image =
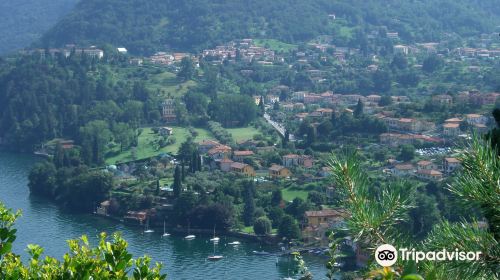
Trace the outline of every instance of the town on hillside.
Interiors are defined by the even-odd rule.
[[[295,241],[290,245],[299,248],[328,248],[330,230],[344,227],[349,214],[342,203],[345,198],[332,178],[331,155],[355,151],[375,186],[405,180],[419,191],[419,202],[432,200],[433,218],[424,223],[419,220],[423,214],[412,213],[412,235],[423,237],[441,216],[456,217],[445,187],[461,169],[460,154],[464,143],[487,133],[496,125],[491,111],[500,104],[500,89],[489,86],[475,86],[478,80],[493,80],[494,69],[500,60],[500,47],[495,34],[484,34],[474,39],[474,47],[449,41],[412,43],[403,41],[395,31],[380,28],[370,31],[362,48],[335,44],[332,36],[321,36],[303,45],[288,44],[273,40],[247,38],[231,41],[197,53],[178,52],[166,49],[147,56],[135,56],[122,47],[105,51],[94,46],[86,47],[71,45],[57,49],[32,49],[22,51],[22,55],[44,60],[83,59],[91,61],[90,77],[111,73],[107,79],[118,77],[135,84],[128,94],[134,98],[123,110],[114,110],[114,102],[92,104],[94,112],[85,117],[121,115],[119,122],[95,123],[80,128],[74,138],[56,137],[36,146],[38,154],[54,159],[56,168],[70,168],[74,162],[84,163],[95,169],[105,170],[112,183],[104,193],[91,198],[89,204],[77,206],[100,215],[142,227],[167,225],[174,232],[220,232],[272,242]],[[358,267],[366,265],[368,254],[349,237],[342,243]],[[124,90],[120,88],[115,95],[117,104]]]

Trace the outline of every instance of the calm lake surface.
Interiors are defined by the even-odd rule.
[[[277,256],[256,256],[251,253],[255,250],[260,251],[279,252],[279,248],[272,246],[264,246],[244,240],[239,240],[242,244],[235,247],[226,244],[238,239],[230,237],[221,237],[221,241],[215,248],[217,254],[223,255],[224,259],[218,262],[212,262],[206,261],[206,257],[213,253],[214,247],[209,240],[210,236],[197,236],[196,240],[188,241],[183,240],[181,236],[161,237],[162,232],[157,232],[150,234],[143,234],[141,229],[127,226],[105,219],[90,215],[77,215],[61,211],[57,206],[42,198],[31,196],[27,184],[27,176],[32,165],[36,162],[37,158],[27,155],[12,154],[0,152],[0,200],[10,208],[22,210],[22,216],[17,222],[18,236],[13,249],[18,254],[26,258],[25,248],[29,244],[38,244],[45,248],[45,254],[60,258],[67,250],[66,240],[77,238],[86,234],[94,245],[96,242],[98,233],[103,232],[111,233],[119,231],[128,242],[130,251],[137,257],[146,254],[152,257],[154,261],[162,262],[170,280],[185,279],[282,279],[293,274],[288,270],[293,270],[291,263],[285,258],[281,258],[279,264],[276,265]],[[305,254],[304,258],[315,279],[325,279],[326,270],[325,265],[326,259]]]

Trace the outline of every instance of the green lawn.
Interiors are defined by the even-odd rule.
[[[308,191],[300,189],[292,188],[287,188],[282,190],[282,195],[284,200],[287,201],[293,201],[293,199],[298,198],[300,198],[307,201]]]
[[[247,226],[249,227],[244,227],[241,231],[244,233],[250,234],[254,234],[253,226]],[[277,234],[277,229],[273,228],[272,230],[271,228],[271,234]]]
[[[178,97],[182,96],[187,92],[190,87],[196,86],[196,82],[192,81],[192,80],[182,83],[178,81],[176,75],[173,73],[167,71],[154,75],[152,75],[145,85],[151,90],[155,91],[158,89],[163,90],[166,94],[170,93],[174,97]]]
[[[265,47],[267,47],[273,51],[286,52],[294,50],[298,48],[297,45],[296,45],[285,43],[275,39],[255,39],[254,41],[256,46]]]
[[[225,129],[234,137],[232,138],[236,141],[248,140],[253,139],[253,135],[259,134],[259,131],[255,128],[252,126],[248,126],[250,127],[241,128],[237,128]]]
[[[244,227],[242,230],[242,232],[249,234],[254,234],[253,226],[247,226],[249,227]]]
[[[117,80],[128,80],[145,82],[145,86],[151,91],[155,92],[159,89],[165,93],[165,95],[169,93],[176,98],[184,95],[190,87],[196,86],[196,82],[191,80],[185,82],[181,82],[177,79],[176,74],[167,70],[160,66],[147,65],[141,66],[113,67],[109,67],[113,77]]]
[[[162,153],[169,153],[176,154],[181,145],[190,135],[188,128],[173,126],[173,137],[175,137],[176,141],[175,143],[167,146],[158,150],[154,146],[153,144],[158,135],[153,133],[152,128],[144,128],[138,140],[139,144],[136,150],[136,155],[137,159],[142,159],[152,157]],[[115,164],[118,162],[125,162],[133,160],[131,150],[127,150],[106,159],[106,164]],[[199,135],[193,141],[200,141],[204,139],[214,139],[210,132],[204,129],[195,128]]]

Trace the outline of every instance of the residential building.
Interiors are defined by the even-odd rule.
[[[323,223],[332,224],[338,223],[343,221],[349,216],[347,210],[343,209],[325,209],[327,210],[311,211],[305,211],[305,224],[310,227],[316,227]]]
[[[207,153],[210,158],[216,161],[219,161],[225,158],[229,158],[231,155],[232,151],[231,147],[223,145],[219,145],[221,146],[217,146],[209,150]]]
[[[231,166],[235,162],[227,158],[223,158],[225,159],[220,160],[219,165],[220,163],[220,170],[224,172],[230,172],[231,170]]]
[[[289,169],[283,166],[279,165],[272,165],[269,169],[269,176],[274,179],[281,178],[286,178],[291,176],[292,175]]]
[[[327,210],[313,211],[306,211],[305,214],[305,222],[304,220],[305,227],[302,232],[303,238],[306,243],[319,242],[326,245],[329,241],[326,233],[330,230],[342,227],[345,223],[345,219],[349,216],[348,212],[344,209],[325,209]]]
[[[393,47],[394,51],[395,54],[399,54],[408,55],[409,51],[409,50],[408,46],[402,45],[396,45]]]
[[[366,100],[373,103],[377,103],[381,100],[381,96],[380,95],[376,95],[372,94],[373,95],[368,95],[366,98]]]
[[[208,140],[206,139],[198,143],[198,149],[199,153],[204,154],[206,153],[213,148],[214,148],[221,145],[219,142],[212,140]]]
[[[444,95],[436,95],[432,97],[432,101],[435,103],[441,104],[450,105],[453,103],[453,98],[452,96],[443,94]]]
[[[236,173],[241,174],[248,177],[255,177],[256,173],[253,167],[247,164],[237,162],[233,162],[231,165],[231,172],[235,172]]]
[[[158,131],[160,135],[165,136],[169,136],[173,134],[173,128],[169,127],[160,127]]]
[[[443,173],[437,170],[419,170],[416,172],[416,176],[419,178],[427,180],[435,180],[433,181],[441,180],[443,177]]]
[[[408,164],[396,164],[392,170],[392,173],[397,176],[404,176],[413,175],[415,172],[415,168],[412,164],[406,163]]]
[[[296,154],[290,154],[283,156],[282,161],[282,162],[285,167],[291,167],[299,165],[299,160],[300,156]]]
[[[238,162],[242,162],[247,158],[252,158],[250,157],[254,156],[254,152],[249,150],[244,150],[246,151],[234,151],[233,154],[233,160]]]
[[[169,96],[168,98],[163,101],[162,106],[162,117],[165,123],[175,123],[177,119],[177,117],[175,107],[175,100]]]
[[[312,156],[304,155],[299,158],[299,165],[303,166],[305,168],[312,168],[314,164],[314,158],[313,160]]]
[[[479,114],[468,114],[465,116],[465,120],[469,125],[480,124],[486,124],[488,119],[484,116]]]
[[[443,161],[443,171],[446,173],[450,173],[452,172],[461,166],[461,164],[459,160],[456,158],[450,157],[448,158],[444,158]]]
[[[459,135],[460,133],[460,125],[457,123],[445,123],[443,126],[443,135],[449,137],[455,137]]]
[[[431,161],[426,160],[422,160],[418,162],[417,163],[417,170],[434,170],[438,168],[436,164]]]

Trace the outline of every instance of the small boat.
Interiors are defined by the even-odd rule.
[[[233,245],[234,246],[242,244],[238,241],[235,241],[233,242],[228,243],[228,245]]]
[[[223,257],[222,255],[218,255],[214,254],[217,252],[215,252],[216,242],[214,242],[213,247],[213,254],[207,257],[208,260],[213,261],[218,261],[224,258]]]
[[[188,235],[183,238],[186,240],[192,240],[196,238],[196,236],[194,235]]]
[[[220,241],[220,238],[218,237],[216,237],[215,232],[215,226],[214,224],[213,238],[210,239],[210,241],[216,243]]]
[[[162,236],[165,237],[171,236],[170,235],[170,234],[166,232],[165,221],[164,222],[163,228],[164,226],[163,230],[164,229],[163,233],[164,232]]]
[[[214,255],[212,256],[208,256],[207,259],[211,261],[218,261],[224,258],[222,257],[224,256],[218,255]]]
[[[252,253],[255,255],[269,255],[270,253],[263,251],[253,251]]]
[[[155,231],[151,229],[149,229],[149,218],[146,223],[146,227],[145,228],[144,233],[152,233]]]
[[[191,240],[195,239],[196,236],[195,235],[191,235],[190,232],[190,222],[188,222],[188,235],[183,238],[186,240]]]

